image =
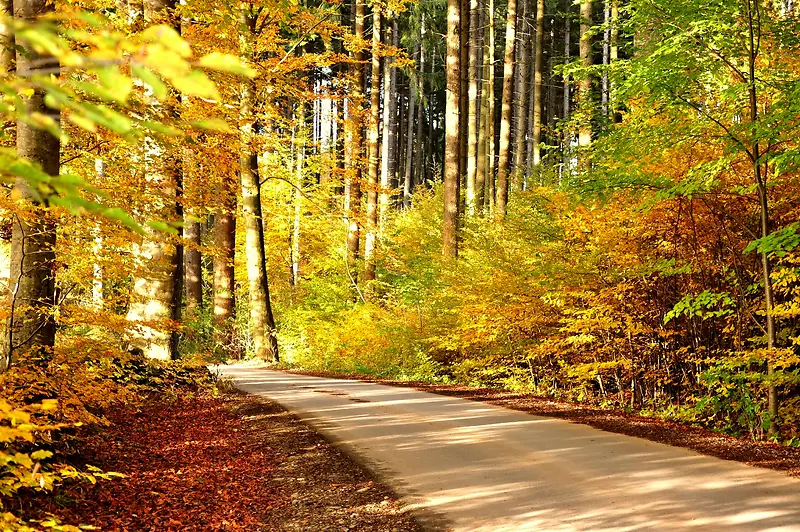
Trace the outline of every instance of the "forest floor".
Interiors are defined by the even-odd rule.
[[[745,437],[733,437],[697,427],[628,413],[620,411],[578,404],[493,388],[478,388],[461,385],[437,384],[415,381],[404,381],[378,378],[359,374],[345,374],[321,371],[289,370],[289,373],[311,376],[364,381],[398,387],[410,388],[436,394],[488,403],[531,414],[563,419],[609,432],[637,437],[677,447],[690,449],[705,455],[784,472],[790,476],[800,478],[800,449],[769,442],[757,442]]]
[[[197,397],[173,400],[154,398],[137,407],[121,407],[108,414],[111,426],[79,438],[71,462],[94,465],[105,471],[121,472],[125,478],[99,482],[95,485],[77,484],[57,488],[54,494],[28,494],[14,503],[30,519],[41,519],[51,514],[70,524],[88,524],[103,530],[174,531],[293,530],[316,531],[382,531],[403,532],[420,530],[413,518],[402,510],[393,492],[377,482],[369,473],[284,409],[269,400],[232,392],[219,397]]]

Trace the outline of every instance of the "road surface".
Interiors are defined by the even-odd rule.
[[[625,530],[800,530],[800,482],[780,473],[701,455],[692,451],[599,430],[562,420],[535,416],[487,404],[365,382],[310,377],[242,366],[223,366],[217,369],[241,390],[273,399],[298,415],[377,472],[432,529],[466,531]]]

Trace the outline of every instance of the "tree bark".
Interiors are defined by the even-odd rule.
[[[22,213],[13,216],[8,300],[9,316],[6,324],[3,344],[0,348],[0,374],[10,367],[14,355],[27,352],[45,352],[53,347],[55,340],[55,324],[52,313],[56,304],[55,285],[55,261],[56,225],[46,203],[40,203],[34,191],[24,179],[18,179],[14,185]],[[54,176],[58,175],[60,164],[60,140],[44,130],[36,129],[24,121],[16,120],[16,150],[19,157],[39,166],[47,173]],[[20,76],[33,76],[59,69],[57,59],[49,55],[38,54],[18,37],[17,42],[16,68]],[[53,4],[44,0],[16,0],[13,4],[13,13],[15,18],[31,22],[53,10]],[[53,114],[44,104],[44,92],[38,89],[24,100],[27,113]],[[3,61],[10,59],[5,55]],[[54,119],[61,120],[57,114]]]
[[[537,0],[534,72],[533,111],[532,118],[533,122],[532,133],[533,137],[532,142],[533,151],[532,156],[532,164],[535,172],[538,176],[541,154],[542,112],[543,76],[543,56],[544,34],[544,0]]]
[[[231,349],[234,344],[235,280],[234,262],[236,225],[236,191],[234,187],[235,183],[225,180],[225,190],[220,192],[224,200],[222,205],[214,217],[214,246],[216,250],[213,259],[213,318],[217,342],[227,354],[234,354]],[[200,286],[197,282],[194,291]],[[199,271],[199,259],[197,265]]]
[[[353,56],[355,60],[351,68],[352,83],[347,102],[348,118],[345,123],[345,166],[349,193],[348,206],[345,215],[348,228],[347,239],[347,269],[353,284],[358,282],[358,274],[356,266],[359,256],[361,228],[361,209],[362,195],[361,184],[363,176],[362,170],[363,144],[363,113],[362,104],[365,90],[364,53],[363,49],[358,49]],[[355,37],[360,40],[364,38],[365,6],[363,0],[354,0],[355,21],[354,32]]]
[[[413,189],[413,164],[414,156],[413,152],[414,140],[414,120],[415,116],[417,95],[415,90],[412,86],[412,80],[409,76],[408,92],[409,106],[407,117],[406,144],[403,195],[403,208],[408,209],[411,205],[411,196]],[[419,53],[420,46],[417,44],[414,51],[414,56],[419,57]]]
[[[365,267],[364,276],[365,281],[370,281],[376,278],[375,252],[377,243],[379,171],[379,136],[380,104],[380,77],[381,14],[378,6],[373,6],[372,61],[370,101],[370,119],[368,137],[368,147],[369,155],[368,174],[366,235],[364,247]]]
[[[450,258],[458,258],[458,240],[461,145],[460,124],[462,74],[461,69],[461,0],[448,0],[447,5],[446,71],[445,147],[443,197],[444,204],[443,225],[443,254]]]
[[[528,85],[529,45],[531,41],[530,36],[524,31],[517,31],[517,59],[515,75],[517,79],[517,85],[515,103],[516,109],[514,140],[513,182],[515,191],[520,191],[523,187],[524,173],[525,137],[528,106]],[[523,0],[521,10],[518,14],[517,26],[518,30],[527,26],[526,20],[528,0]]]
[[[584,71],[579,86],[579,105],[580,113],[579,136],[579,146],[584,149],[590,147],[592,140],[592,125],[591,121],[593,109],[591,93],[592,83],[592,78],[589,70],[592,66],[592,43],[590,34],[592,23],[592,0],[581,0],[580,44],[580,60]],[[588,167],[585,152],[581,157],[581,166]]]
[[[497,177],[496,205],[495,214],[498,219],[503,219],[507,215],[509,162],[514,72],[514,57],[516,36],[516,0],[509,0],[506,23],[506,34],[503,75],[503,85],[500,122],[500,134],[498,150]]]
[[[466,216],[473,216],[476,210],[477,200],[478,142],[478,115],[479,107],[478,94],[480,65],[479,64],[479,39],[480,35],[479,4],[478,0],[470,0],[469,55],[468,74],[469,78],[468,89],[467,138],[466,200]]]
[[[395,95],[396,91],[396,82],[395,69],[393,65],[394,57],[385,57],[383,75],[383,120],[380,188],[379,201],[378,235],[382,234],[386,221],[392,186],[396,179],[395,168],[397,124],[396,101]],[[387,43],[392,44],[393,24],[386,23],[385,38]]]
[[[253,80],[247,80],[242,83],[240,101],[240,174],[242,190],[243,219],[245,225],[246,255],[250,310],[250,326],[254,354],[257,358],[279,362],[279,355],[275,324],[270,298],[266,262],[262,210],[257,156],[253,144],[255,85]],[[241,11],[240,38],[242,59],[250,62],[253,55],[252,45],[257,17],[247,5],[243,5]]]
[[[495,104],[496,100],[495,81],[495,23],[494,0],[488,0],[487,47],[485,53],[488,60],[486,70],[486,134],[486,180],[484,204],[488,207],[490,213],[494,213],[495,203],[495,172],[496,166],[495,129],[496,119]]]
[[[184,279],[185,299],[186,307],[188,312],[195,312],[201,308],[203,303],[202,274],[202,268],[201,264],[202,260],[200,248],[201,240],[200,222],[186,218],[184,224],[184,239],[186,243],[184,257]]]
[[[147,228],[147,233],[136,251],[139,261],[135,274],[130,306],[127,317],[129,321],[139,323],[134,333],[133,346],[142,350],[147,358],[169,360],[177,357],[177,336],[171,331],[166,331],[159,322],[173,320],[180,315],[180,293],[175,294],[179,281],[181,255],[175,239]],[[165,146],[157,139],[145,138],[145,153],[146,179],[151,185],[160,189],[161,200],[154,202],[154,209],[150,214],[163,221],[173,222],[180,218],[177,212],[179,189],[180,167],[177,160],[166,155]],[[177,27],[173,12],[175,0],[146,0],[143,7],[143,19],[145,25],[169,24]],[[131,24],[138,20],[138,7],[131,5]]]

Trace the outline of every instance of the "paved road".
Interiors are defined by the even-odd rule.
[[[800,530],[800,482],[778,473],[704,456],[691,451],[603,431],[561,420],[534,416],[486,404],[411,390],[355,381],[308,377],[240,366],[225,366],[220,369],[243,391],[269,397],[293,411],[377,470],[422,515],[436,515],[444,520],[432,525],[435,530],[482,531],[607,530]]]

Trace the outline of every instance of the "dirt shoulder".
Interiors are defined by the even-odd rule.
[[[126,474],[124,479],[99,482],[94,486],[79,484],[58,488],[52,495],[28,494],[14,503],[29,518],[43,518],[51,513],[69,524],[87,524],[103,530],[194,531],[274,530],[305,531],[421,531],[412,516],[404,512],[394,493],[376,481],[372,475],[303,423],[275,403],[260,398],[232,393],[219,398],[205,397],[174,401],[152,400],[136,408],[120,408],[109,415],[112,426],[77,440],[73,462],[95,465],[103,470]]]
[[[413,389],[448,396],[484,402],[532,414],[562,419],[591,426],[602,430],[641,438],[673,446],[691,449],[702,454],[755,466],[784,472],[791,476],[800,478],[800,448],[788,447],[773,443],[756,442],[746,439],[723,435],[701,428],[634,415],[623,412],[592,407],[491,388],[476,388],[460,385],[446,385],[375,378],[369,376],[316,371],[290,370],[290,373],[321,377],[357,380]]]

